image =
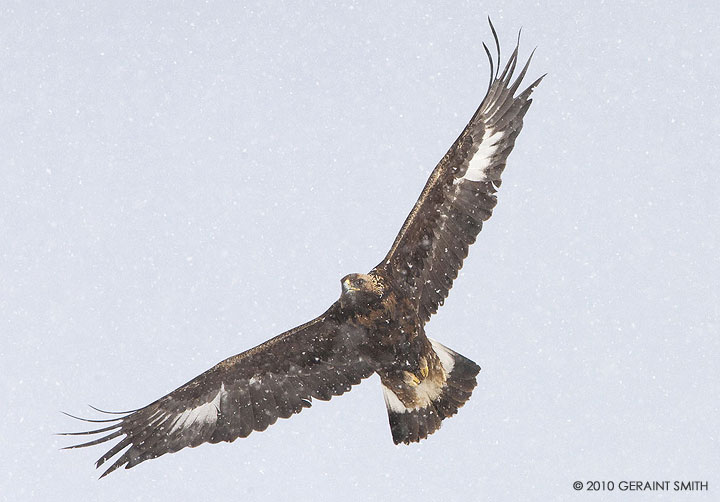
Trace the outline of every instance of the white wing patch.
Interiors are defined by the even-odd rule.
[[[212,401],[191,409],[186,410],[178,416],[177,420],[173,424],[168,433],[172,433],[183,428],[190,427],[197,421],[201,421],[207,424],[216,422],[218,416],[221,399],[227,394],[223,383],[219,391]]]
[[[477,151],[470,160],[468,167],[465,174],[461,179],[478,182],[487,180],[487,169],[490,167],[492,159],[500,148],[500,143],[505,135],[505,131],[498,131],[488,128],[484,132],[481,142]]]

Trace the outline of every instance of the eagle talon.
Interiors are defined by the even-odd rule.
[[[421,381],[415,374],[406,371],[405,373],[407,385],[415,386],[419,385]]]
[[[424,366],[420,368],[420,372],[422,376],[422,379],[424,379],[428,376],[429,372],[429,370],[427,366]]]

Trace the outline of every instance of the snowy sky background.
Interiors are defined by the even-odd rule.
[[[332,497],[347,500],[581,500],[592,495],[573,492],[573,480],[709,480],[712,493],[614,493],[617,500],[711,500],[720,491],[720,294],[720,180],[719,7],[709,2],[537,2],[406,3],[389,9],[384,1],[343,4],[212,2],[171,7],[143,2],[66,8],[40,2],[4,2],[0,14],[0,407],[0,500],[313,500]],[[522,25],[522,56],[539,47],[528,77],[549,73],[538,90],[507,168],[495,215],[485,226],[447,302],[426,328],[430,336],[478,362],[483,368],[471,401],[426,442],[408,447],[393,446],[377,376],[347,394],[235,443],[186,449],[98,481],[93,463],[106,449],[58,450],[72,442],[52,433],[83,428],[58,411],[93,416],[86,403],[109,409],[133,409],[149,403],[220,361],[318,315],[340,295],[340,276],[371,269],[384,255],[430,173],[479,104],[487,85],[488,65],[480,42],[492,40],[485,16],[492,16],[507,56]]]

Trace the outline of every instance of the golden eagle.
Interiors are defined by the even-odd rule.
[[[467,126],[435,168],[385,258],[367,274],[350,274],[341,279],[342,291],[339,300],[317,318],[222,362],[151,404],[110,419],[86,421],[104,423],[101,428],[66,435],[104,434],[98,438],[68,448],[93,446],[116,438],[122,438],[96,462],[97,468],[126,448],[101,477],[122,466],[128,469],[144,461],[207,442],[234,441],[310,407],[312,399],[326,400],[344,393],[375,372],[380,376],[394,444],[417,442],[440,428],[442,420],[455,414],[471,395],[480,368],[472,361],[427,337],[423,326],[444,302],[472,243],[495,206],[502,173],[531,103],[530,95],[543,76],[515,96],[533,55],[514,79],[518,56],[517,46],[501,72],[498,36],[490,23],[497,51],[497,69],[487,45],[482,44],[490,62],[490,81],[486,95]]]

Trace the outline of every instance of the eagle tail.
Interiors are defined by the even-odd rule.
[[[405,405],[394,391],[383,383],[383,391],[389,417],[389,421],[394,444],[418,442],[439,429],[443,419],[453,416],[464,403],[469,399],[476,384],[476,376],[481,369],[476,363],[433,340],[430,340],[434,350],[437,354],[446,376],[444,383],[439,389],[433,390],[432,384],[423,387],[429,379],[412,388],[418,394],[422,393],[426,395],[424,403],[409,406]]]

